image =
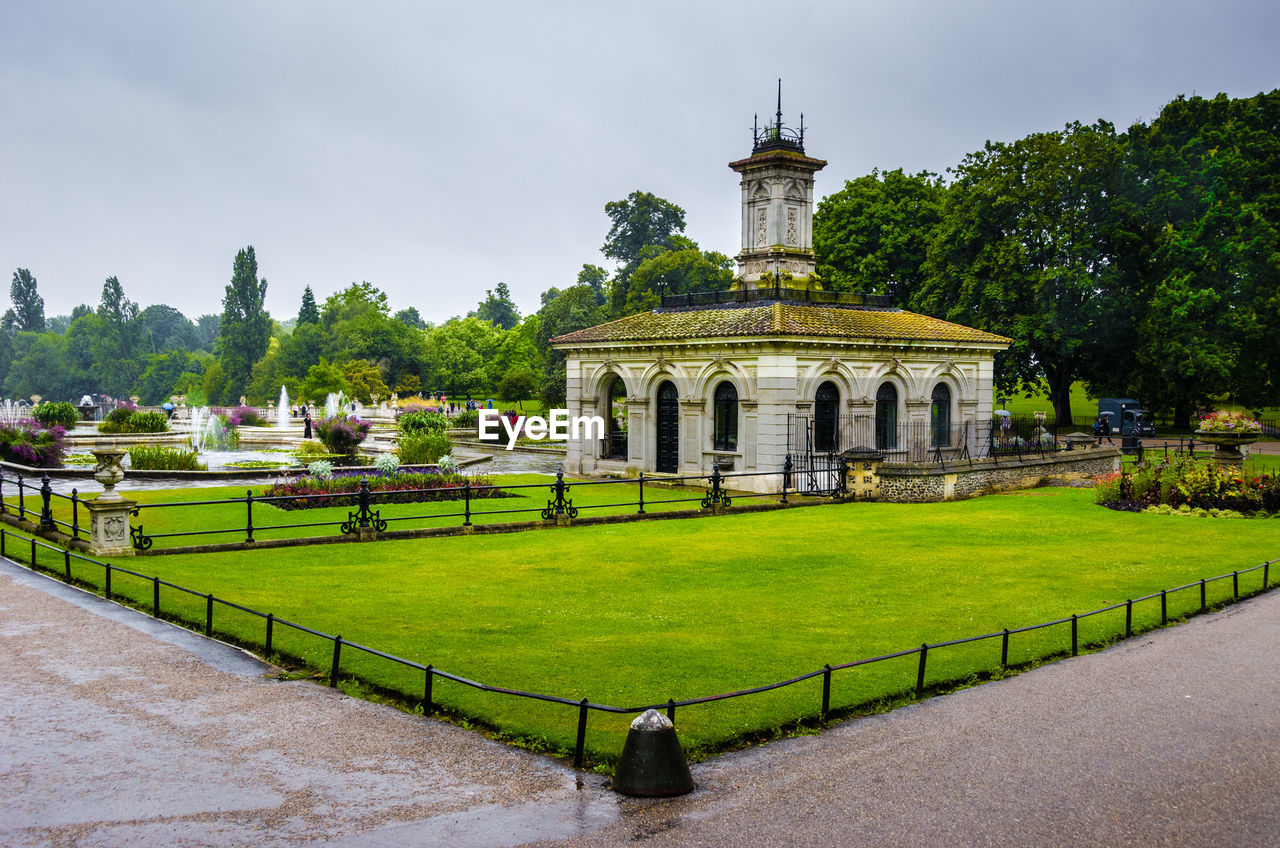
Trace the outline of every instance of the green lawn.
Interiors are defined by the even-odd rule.
[[[1280,520],[1233,521],[1112,512],[1094,505],[1091,490],[1050,488],[950,503],[918,505],[863,503],[697,519],[541,530],[533,532],[132,559],[134,569],[477,681],[620,706],[638,706],[754,687],[851,660],[1066,616],[1280,557]],[[774,692],[678,710],[677,723],[684,743],[695,755],[818,713],[820,678]],[[511,737],[562,749],[573,745],[576,709],[480,692],[437,678],[434,697],[457,714],[499,728]],[[895,695],[914,687],[917,656],[835,673],[831,696],[834,709]],[[998,666],[1000,643],[992,641],[929,651],[928,682],[960,681]],[[423,674],[346,649],[342,671],[412,698],[422,697]],[[1064,625],[1012,637],[1009,660],[1016,664],[1067,649],[1071,631]],[[589,754],[604,763],[618,756],[628,719],[592,712],[587,739]],[[276,626],[275,648],[327,670],[333,643]],[[247,643],[263,642],[264,620],[218,605],[214,630]],[[1106,641],[1124,629],[1123,610],[1080,621],[1081,643]],[[203,622],[206,600],[164,589],[165,613]],[[152,583],[117,574],[112,589],[150,608]],[[1171,616],[1199,607],[1198,589],[1170,596]],[[1158,601],[1135,606],[1136,627],[1159,624]],[[74,576],[101,585],[101,569],[77,563]],[[1229,580],[1208,586],[1210,604],[1231,596]],[[1259,588],[1261,573],[1241,577],[1241,592]]]

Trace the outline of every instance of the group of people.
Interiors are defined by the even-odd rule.
[[[1114,444],[1112,437],[1112,429],[1110,421],[1110,416],[1100,414],[1097,418],[1093,425],[1093,433],[1095,437],[1096,443],[1100,445],[1104,439],[1110,444]]]

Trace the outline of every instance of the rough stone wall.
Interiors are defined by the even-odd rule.
[[[1071,479],[1110,473],[1118,467],[1120,452],[1114,447],[1059,454],[1044,458],[1027,458],[1020,461],[984,459],[961,464],[933,465],[884,463],[878,467],[879,499],[883,501],[920,503],[969,498],[988,493],[1032,488],[1049,479]]]

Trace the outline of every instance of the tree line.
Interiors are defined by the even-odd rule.
[[[989,142],[942,177],[928,172],[878,171],[852,181],[821,201],[815,214],[814,235],[820,275],[830,288],[886,294],[903,307],[1006,335],[1014,342],[997,360],[997,385],[1005,391],[1046,392],[1060,421],[1071,420],[1070,386],[1080,380],[1095,396],[1133,396],[1185,427],[1196,408],[1226,396],[1255,409],[1280,404],[1280,94],[1279,90],[1246,99],[1177,97],[1151,123],[1136,123],[1123,133],[1104,121],[1029,135],[1014,142]]]
[[[1071,420],[1070,386],[1082,380],[1094,395],[1133,395],[1185,425],[1197,406],[1226,395],[1254,408],[1277,404],[1280,377],[1280,90],[1246,99],[1178,97],[1152,121],[1119,132],[1104,120],[987,144],[942,175],[873,170],[820,201],[813,226],[819,277],[828,289],[886,294],[899,306],[1010,336],[1012,347],[997,357],[997,385],[1002,391],[1046,391],[1061,422]],[[169,305],[137,306],[114,276],[105,280],[99,304],[46,320],[35,277],[22,267],[12,276],[11,307],[0,321],[0,386],[8,397],[78,398],[81,394],[138,395],[150,405],[184,394],[190,403],[268,402],[285,386],[294,399],[317,400],[336,390],[361,400],[422,392],[514,399],[539,395],[550,406],[565,400],[565,357],[547,346],[549,338],[655,307],[661,295],[729,288],[733,261],[686,238],[684,209],[650,193],[637,191],[604,206],[609,228],[600,252],[613,268],[585,262],[573,283],[542,292],[539,311],[521,317],[504,282],[496,284],[469,314],[432,325],[412,305],[393,313],[386,294],[369,282],[354,283],[318,302],[309,286],[302,292],[297,315],[274,320],[263,307],[267,288],[251,246],[236,254],[221,313],[190,319]]]

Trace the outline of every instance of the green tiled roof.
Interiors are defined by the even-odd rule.
[[[657,341],[743,337],[807,337],[882,340],[929,341],[1009,345],[1008,338],[928,316],[894,309],[847,308],[776,302],[750,306],[641,313],[553,338],[549,342],[557,348],[596,343]]]

